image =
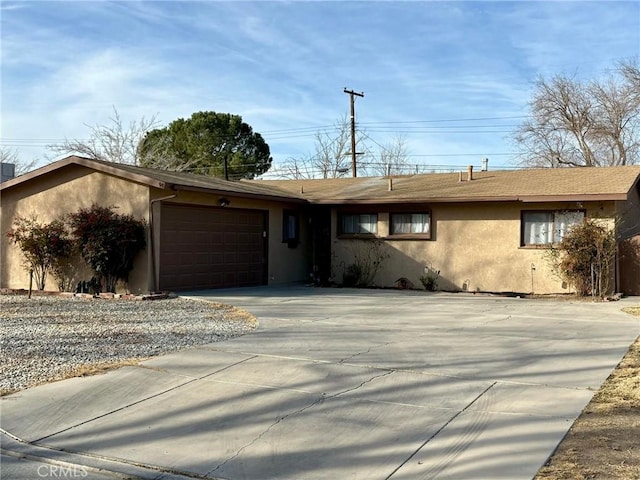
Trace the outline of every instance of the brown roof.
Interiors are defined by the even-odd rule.
[[[139,183],[162,189],[202,191],[210,193],[224,194],[264,199],[304,201],[291,196],[288,192],[275,186],[262,185],[261,183],[229,181],[209,176],[139,167],[131,165],[108,162],[76,156],[70,156],[33,171],[0,184],[0,191],[40,176],[71,165],[79,165]]]
[[[293,201],[326,204],[457,202],[482,201],[519,201],[523,202],[613,200],[626,200],[629,192],[638,185],[640,178],[640,166],[545,169],[532,169],[509,171],[473,172],[473,180],[467,181],[467,172],[462,173],[462,182],[458,173],[437,173],[393,177],[391,191],[388,177],[371,177],[303,180],[257,180],[229,181],[208,176],[152,169],[71,156],[0,184],[0,191],[40,176],[71,165],[78,165],[158,188],[173,190],[191,190],[264,199]]]
[[[305,180],[255,180],[251,182],[284,190],[314,203],[340,204],[345,203],[393,203],[495,201],[515,201],[530,202],[551,201],[626,200],[628,193],[640,180],[640,165],[634,166],[548,169],[530,169],[510,171],[473,172],[473,180],[467,181],[467,172],[462,173],[462,182],[458,173],[435,173],[392,177],[392,189],[389,191],[389,179],[385,177],[348,178]]]

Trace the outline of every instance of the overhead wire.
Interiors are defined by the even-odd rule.
[[[428,124],[458,122],[474,122],[492,120],[507,120],[528,118],[531,116],[524,115],[518,116],[472,117],[445,119],[390,121],[358,122],[359,126],[366,127],[370,125],[375,127],[371,131],[383,133],[409,132],[416,131],[423,134],[423,129],[435,129],[439,130],[454,129],[480,129],[493,128],[516,127],[516,124],[474,125],[464,125],[418,126],[411,126],[418,124]],[[341,130],[342,125],[335,124],[331,125],[312,125],[301,127],[274,129],[258,132],[264,137],[275,139],[296,138],[310,136],[314,136],[318,133],[329,133]],[[18,146],[36,144],[62,143],[70,140],[66,138],[0,138],[0,144],[14,144]],[[90,139],[74,139],[70,141],[86,142]],[[399,128],[402,124],[405,128]],[[233,136],[225,136],[230,139]]]
[[[500,120],[505,120],[523,119],[529,116],[515,116],[472,117],[422,120],[386,121],[358,122],[359,130],[359,134],[383,150],[390,150],[374,138],[370,134],[395,134],[411,136],[416,135],[499,134],[512,133],[506,129],[518,127],[513,122],[502,124]],[[319,135],[332,135],[340,133],[344,127],[341,123],[331,125],[311,125],[298,127],[267,130],[258,133],[262,136],[267,144],[288,140],[317,137]],[[0,146],[12,148],[40,148],[72,142],[87,143],[90,139],[28,138],[0,138]],[[518,155],[514,152],[464,152],[462,153],[408,153],[402,156],[409,158],[428,158],[445,157],[449,158],[478,156],[504,157]],[[409,164],[409,168],[430,168],[430,166],[419,163]],[[448,165],[444,166],[435,165],[431,168],[455,169],[457,167]],[[270,172],[275,173],[283,170],[273,163]],[[255,164],[244,164],[245,168],[255,167]],[[232,139],[233,135],[219,137],[223,139]],[[473,122],[490,122],[489,124],[476,124]],[[367,149],[368,154],[373,154],[372,149]],[[368,164],[374,165],[373,161]],[[194,173],[199,173],[194,169]]]

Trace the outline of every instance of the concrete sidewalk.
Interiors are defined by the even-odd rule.
[[[623,306],[634,304],[633,299],[601,304],[403,291],[267,287],[194,293],[188,296],[232,304],[254,313],[261,323],[257,333],[160,357],[99,376],[72,379],[31,389],[2,398],[2,428],[13,436],[3,436],[3,447],[10,453],[22,449],[32,458],[50,458],[73,465],[89,465],[85,479],[119,472],[121,478],[330,479],[432,479],[531,479],[549,456],[590,399],[640,332],[640,321],[619,311]]]

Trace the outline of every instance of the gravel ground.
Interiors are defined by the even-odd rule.
[[[48,382],[88,372],[93,367],[101,367],[154,356],[188,347],[215,342],[242,335],[254,330],[258,324],[252,316],[229,306],[179,298],[147,301],[104,299],[65,298],[58,296],[35,296],[30,299],[23,295],[0,295],[0,395]]]

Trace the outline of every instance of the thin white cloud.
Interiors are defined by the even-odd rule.
[[[577,70],[586,76],[597,74],[617,59],[640,54],[640,6],[635,2],[266,2],[95,1],[85,2],[2,2],[3,138],[34,138],[86,137],[88,125],[107,121],[115,105],[125,121],[158,113],[163,124],[203,109],[240,114],[257,131],[290,130],[292,135],[273,136],[272,151],[276,159],[313,150],[313,137],[296,135],[295,128],[330,125],[348,111],[348,96],[342,92],[343,86],[366,93],[356,104],[359,123],[524,115],[535,76]],[[409,137],[413,154],[510,151],[501,134],[424,134]],[[376,142],[384,143],[392,133],[370,132]],[[35,151],[23,150],[27,159]]]
[[[18,10],[26,7],[24,6],[26,5],[20,3],[4,1],[4,2],[0,3],[0,12],[5,12]]]

